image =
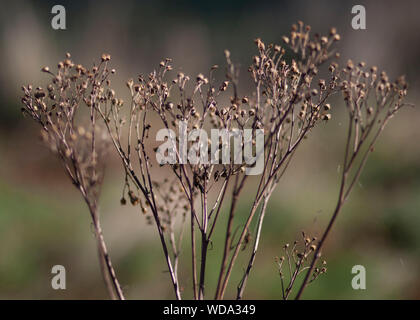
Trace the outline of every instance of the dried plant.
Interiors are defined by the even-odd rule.
[[[303,245],[299,248],[299,241],[294,241],[293,246],[291,249],[289,244],[285,244],[283,248],[286,255],[281,256],[280,258],[276,257],[276,261],[281,282],[282,296],[284,300],[288,300],[298,276],[303,273],[311,267],[307,265],[309,258],[312,256],[316,249],[316,237],[310,238],[302,231],[303,242],[302,240]],[[326,273],[327,269],[326,266],[327,262],[324,260],[319,267],[315,268],[312,273],[312,277],[309,279],[308,284],[314,281],[322,274]],[[286,281],[286,271],[282,268],[286,268],[288,272],[288,281]],[[286,267],[283,267],[285,263]]]
[[[70,180],[80,192],[89,209],[95,233],[102,273],[108,288],[110,296],[114,298],[124,299],[124,297],[111,262],[101,229],[98,204],[104,169],[101,160],[107,151],[109,143],[104,131],[96,124],[96,110],[93,106],[102,104],[106,99],[101,94],[109,74],[107,67],[108,56],[103,56],[100,64],[89,70],[80,65],[75,65],[70,59],[70,54],[66,54],[66,59],[58,64],[57,73],[53,74],[47,66],[41,70],[50,75],[52,79],[45,90],[41,86],[34,89],[30,84],[21,88],[24,92],[22,112],[30,117],[41,126],[41,133],[44,141],[60,160]]]
[[[345,102],[348,116],[348,128],[347,141],[345,146],[340,187],[336,206],[332,216],[318,244],[310,266],[296,298],[300,298],[309,280],[316,263],[321,255],[321,250],[343,206],[357,182],[367,161],[369,154],[374,151],[374,146],[390,119],[403,107],[412,105],[404,102],[408,86],[403,76],[398,78],[395,82],[391,82],[385,72],[377,73],[377,67],[367,68],[364,62],[355,65],[350,59],[346,67],[340,71],[338,76],[340,80],[339,86]]]
[[[293,31],[290,38],[284,39],[301,58],[288,64],[284,58],[285,50],[277,45],[266,46],[260,39],[256,40],[258,54],[253,59],[253,64],[249,69],[256,90],[248,96],[238,96],[238,70],[231,60],[229,51],[225,51],[227,63],[226,79],[217,84],[213,74],[218,67],[212,67],[207,77],[200,73],[194,80],[180,72],[171,78],[168,74],[173,70],[170,58],[162,61],[158,70],[145,77],[139,76],[138,83],[130,79],[127,83],[131,96],[128,117],[118,99],[97,107],[109,130],[114,146],[121,158],[125,169],[126,190],[136,189],[140,191],[151,211],[158,230],[177,299],[181,298],[178,275],[172,261],[178,258],[178,249],[171,253],[165,237],[165,229],[169,232],[169,238],[174,239],[173,228],[166,229],[161,210],[158,205],[152,171],[150,143],[146,143],[153,115],[159,118],[164,128],[176,131],[180,121],[187,121],[187,130],[216,128],[230,131],[248,129],[254,130],[264,129],[264,168],[259,180],[256,194],[245,223],[239,233],[239,239],[235,240],[232,235],[238,199],[248,178],[246,171],[253,163],[237,163],[234,156],[228,164],[183,163],[176,148],[177,163],[166,164],[181,186],[190,216],[192,263],[192,273],[194,298],[204,299],[206,258],[208,247],[213,235],[223,203],[226,199],[231,200],[220,272],[215,298],[222,299],[231,275],[233,267],[244,243],[249,239],[251,222],[257,216],[258,221],[257,234],[253,237],[253,250],[244,276],[238,287],[237,298],[241,299],[250,271],[253,266],[261,233],[262,224],[269,199],[297,148],[310,131],[320,120],[330,120],[329,107],[325,102],[329,96],[335,92],[337,84],[335,75],[326,81],[321,79],[314,85],[319,66],[335,54],[329,51],[332,44],[340,38],[337,34],[310,40],[309,35],[310,28],[300,24],[300,36],[296,37],[297,29]],[[196,229],[200,234],[201,246],[199,279],[198,273]],[[230,199],[226,196],[229,184],[233,184]],[[209,192],[216,194],[215,199],[210,203]],[[195,143],[190,141],[188,147],[192,148]],[[202,146],[198,145],[195,150],[199,151]],[[177,135],[178,142],[183,138]],[[241,146],[247,147],[244,140]],[[127,138],[121,137],[124,132]]]
[[[136,81],[130,79],[127,83],[131,98],[127,107],[109,86],[108,54],[103,56],[101,64],[90,71],[66,62],[53,77],[53,84],[47,96],[40,88],[34,95],[29,87],[25,88],[25,111],[41,124],[54,143],[69,175],[96,212],[98,192],[89,192],[100,185],[97,178],[97,144],[94,140],[96,115],[102,119],[115,150],[122,162],[125,180],[121,204],[127,204],[127,199],[145,215],[148,222],[156,226],[176,298],[182,299],[181,281],[178,267],[184,244],[182,240],[188,224],[190,235],[192,292],[194,299],[205,299],[207,256],[216,228],[224,230],[223,251],[214,299],[223,299],[238,257],[249,246],[251,252],[242,277],[237,287],[236,298],[241,299],[256,258],[268,202],[298,148],[316,125],[331,120],[331,107],[327,100],[335,93],[343,93],[349,116],[349,127],[338,203],[330,223],[320,241],[308,240],[304,234],[304,248],[299,251],[285,247],[290,276],[286,284],[282,269],[284,258],[279,263],[284,298],[288,299],[299,274],[307,273],[296,298],[299,298],[308,282],[315,280],[325,269],[316,267],[324,243],[338,214],[359,177],[374,144],[390,118],[402,107],[407,87],[402,77],[396,83],[390,83],[385,73],[378,75],[375,67],[367,69],[363,63],[356,66],[350,61],[345,69],[340,70],[335,60],[340,56],[331,48],[340,38],[333,27],[328,36],[310,35],[310,27],[299,22],[283,40],[292,51],[293,59],[286,57],[286,50],[278,45],[267,45],[256,38],[257,54],[248,70],[255,88],[245,96],[239,93],[239,70],[232,61],[230,52],[225,50],[226,64],[225,78],[220,81],[216,80],[217,66],[213,66],[207,75],[200,74],[192,78],[181,72],[174,74],[171,59],[162,60],[158,69],[145,76],[140,75]],[[68,142],[68,138],[80,131],[73,126],[74,113],[81,103],[87,104],[90,115],[90,152],[82,162],[76,155],[82,152]],[[248,181],[257,185],[249,211],[242,217],[238,211],[238,202]],[[164,155],[153,134],[152,125],[164,129],[166,141],[170,146]],[[200,129],[234,133],[227,139],[210,140]],[[230,148],[230,138],[237,142],[241,150],[249,150],[256,155],[242,159],[242,151]],[[96,184],[82,187],[81,181],[94,178]],[[219,160],[219,152],[227,144],[229,152]],[[264,133],[262,150],[257,149],[262,129]],[[219,217],[227,214],[227,224],[221,226]],[[254,173],[261,159],[264,163],[261,172]],[[323,66],[328,77],[324,79],[319,75]],[[153,160],[159,157],[167,159],[158,164]],[[246,130],[251,132],[249,136],[237,134]],[[119,287],[115,277],[111,277],[115,288]],[[49,107],[45,105],[45,99],[54,103]],[[73,96],[63,95],[72,88]],[[222,207],[226,202],[229,207],[226,213]],[[94,221],[98,221],[97,214],[92,214]]]

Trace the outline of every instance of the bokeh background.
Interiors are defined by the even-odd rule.
[[[125,92],[125,80],[152,71],[162,58],[171,57],[177,69],[192,75],[207,71],[213,64],[223,65],[223,49],[229,49],[234,60],[242,66],[242,79],[247,83],[246,69],[255,50],[253,39],[260,36],[266,43],[281,43],[281,38],[297,20],[302,20],[318,32],[326,34],[331,26],[336,26],[343,39],[338,46],[344,61],[350,58],[386,69],[392,78],[405,73],[410,84],[409,101],[417,103],[419,95],[420,36],[419,1],[391,1],[228,1],[224,0],[192,1],[17,1],[1,1],[0,21],[0,299],[100,299],[108,297],[100,274],[89,215],[81,198],[65,176],[58,162],[40,142],[38,128],[20,114],[21,84],[44,84],[47,79],[39,70],[44,65],[54,66],[68,51],[78,63],[89,65],[104,52],[111,53],[117,73],[112,84],[120,92]],[[402,111],[387,127],[324,249],[329,271],[306,290],[305,298],[328,299],[420,299],[420,156],[419,109],[408,109]],[[294,162],[273,196],[265,221],[260,249],[245,298],[281,299],[281,288],[274,257],[282,254],[282,246],[299,238],[301,229],[319,236],[331,214],[337,194],[338,168],[342,155],[345,126],[340,122],[343,105],[337,104],[332,112],[336,120],[319,126],[309,140],[301,146]],[[173,295],[158,239],[153,227],[148,226],[138,210],[118,204],[123,183],[122,170],[116,158],[110,157],[101,202],[103,229],[115,267],[128,299],[171,299]],[[359,31],[351,29],[351,7],[356,4],[364,4],[367,12],[367,29]],[[67,290],[57,291],[51,288],[51,267],[57,264],[65,265],[67,272]],[[67,30],[53,30],[51,9],[54,4],[64,4],[67,14]],[[360,264],[367,269],[367,290],[353,291],[351,267]],[[208,292],[212,293],[219,264],[220,243],[210,253]],[[227,297],[232,299],[242,269],[238,263]],[[189,287],[189,260],[180,266]],[[248,203],[244,196],[240,208],[245,214]]]

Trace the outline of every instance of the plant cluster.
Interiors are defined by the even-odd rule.
[[[350,60],[342,70],[336,61],[339,57],[332,47],[341,38],[333,27],[327,36],[310,35],[310,27],[300,22],[293,26],[290,35],[283,38],[285,48],[274,44],[267,45],[260,39],[255,40],[257,51],[248,70],[255,88],[244,96],[239,93],[239,68],[232,62],[230,52],[225,50],[226,71],[223,79],[218,81],[215,74],[220,67],[214,65],[206,75],[200,74],[192,78],[181,72],[174,72],[171,58],[163,60],[155,71],[127,81],[131,101],[124,103],[110,86],[109,76],[116,71],[109,68],[110,55],[104,54],[99,64],[87,69],[72,62],[69,55],[59,64],[57,73],[52,73],[48,67],[41,69],[53,78],[47,89],[24,86],[23,111],[41,125],[46,142],[58,155],[74,185],[80,190],[90,210],[98,239],[100,258],[111,294],[119,298],[123,296],[105,246],[100,228],[97,202],[102,179],[103,153],[110,143],[121,161],[125,180],[121,202],[122,206],[128,201],[143,213],[149,223],[155,225],[160,240],[176,299],[182,298],[179,264],[182,252],[188,247],[191,252],[191,283],[194,300],[210,297],[205,290],[208,251],[216,229],[224,230],[223,251],[214,299],[223,299],[238,256],[249,252],[245,248],[251,248],[241,281],[237,285],[236,298],[241,299],[256,258],[268,203],[298,148],[316,125],[332,119],[329,98],[335,94],[342,94],[349,119],[348,132],[338,202],[329,224],[320,240],[304,237],[304,249],[299,251],[296,246],[284,248],[286,256],[278,260],[284,299],[288,298],[299,274],[306,274],[297,295],[298,299],[306,286],[327,270],[324,266],[316,267],[324,243],[339,213],[361,173],[369,154],[388,121],[404,106],[407,86],[403,78],[391,83],[386,74],[378,72],[376,67],[367,68],[363,62],[356,65]],[[264,165],[261,175],[251,176],[245,173],[256,164],[245,160],[239,163],[234,153],[227,163],[183,162],[181,151],[174,147],[176,163],[156,164],[155,160],[158,150],[152,126],[177,133],[176,142],[184,139],[185,132],[178,132],[180,122],[186,123],[186,131],[218,129],[230,131],[250,129],[254,136],[248,141],[240,141],[241,147],[255,149],[257,130],[264,130],[264,146],[262,154]],[[238,203],[247,182],[256,184],[255,193],[245,218],[238,212]],[[198,136],[188,140],[188,151],[199,154],[203,147]],[[282,269],[285,262],[288,266],[290,274],[289,282],[285,283]],[[190,235],[189,246],[182,242],[188,225]],[[210,159],[215,156],[213,149],[204,149]],[[220,225],[220,215],[227,215],[226,225]],[[166,178],[160,180],[159,170],[164,170]],[[230,142],[220,139],[220,146]],[[105,131],[109,139],[103,139]],[[75,125],[83,121],[83,126]]]

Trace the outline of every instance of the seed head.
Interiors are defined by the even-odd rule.
[[[102,62],[109,61],[111,58],[110,54],[103,53],[101,57],[101,60]]]
[[[331,114],[325,114],[322,116],[322,120],[323,120],[327,121],[331,119]]]

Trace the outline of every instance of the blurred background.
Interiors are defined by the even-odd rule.
[[[243,84],[249,81],[246,70],[255,51],[253,39],[260,37],[267,43],[281,43],[281,37],[289,32],[291,24],[299,20],[311,25],[314,32],[327,33],[331,26],[336,26],[343,39],[338,46],[344,62],[349,58],[386,69],[392,79],[404,73],[410,84],[408,100],[416,105],[419,97],[420,34],[419,1],[389,1],[239,1],[213,0],[205,1],[1,1],[0,23],[0,299],[97,299],[108,298],[99,270],[94,238],[87,209],[76,189],[71,185],[56,159],[42,144],[39,138],[39,128],[20,114],[21,84],[45,85],[48,78],[39,71],[45,65],[52,67],[64,57],[65,52],[71,52],[73,60],[88,66],[99,59],[101,52],[112,54],[112,65],[118,70],[112,83],[117,92],[126,93],[125,80],[153,71],[162,58],[173,57],[175,68],[193,76],[206,71],[214,64],[224,65],[223,49],[230,49],[233,60],[242,66]],[[328,272],[306,289],[304,297],[314,299],[420,299],[420,154],[419,109],[407,108],[391,121],[376,147],[357,186],[339,218],[324,250],[324,257],[328,262]],[[314,236],[321,234],[334,208],[345,132],[341,119],[343,105],[334,107],[333,116],[338,119],[319,126],[309,140],[300,147],[294,162],[273,196],[266,217],[260,251],[244,297],[251,299],[281,299],[281,288],[274,258],[282,254],[282,246],[299,238],[302,229]],[[121,207],[119,201],[123,182],[122,169],[117,159],[110,156],[101,201],[103,230],[117,272],[128,299],[172,299],[173,295],[155,228],[147,225],[139,210],[129,206]],[[367,30],[351,29],[351,8],[356,4],[364,4],[367,14]],[[220,246],[216,246],[209,254],[208,292],[212,293],[220,262]],[[351,289],[351,270],[354,265],[364,265],[367,272],[367,289],[362,291]],[[57,264],[65,266],[67,273],[67,290],[51,289],[51,267]],[[66,30],[53,30],[51,9],[56,3],[66,7]],[[226,298],[232,298],[243,267],[238,262]],[[189,289],[189,261],[180,265],[187,294]],[[245,213],[248,204],[245,196],[239,208]]]

